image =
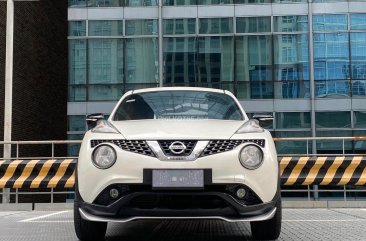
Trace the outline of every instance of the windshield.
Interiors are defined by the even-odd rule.
[[[132,94],[128,96],[122,101],[115,114],[113,119],[114,121],[131,120],[154,119],[207,119],[230,120],[243,120],[243,114],[234,100],[228,95],[219,93],[202,91],[158,91],[156,92],[149,92],[137,94]]]

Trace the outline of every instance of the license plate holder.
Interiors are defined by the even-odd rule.
[[[156,189],[166,188],[170,189],[189,188],[204,188],[204,170],[182,169],[176,170],[178,169],[153,169],[152,172],[152,187]]]

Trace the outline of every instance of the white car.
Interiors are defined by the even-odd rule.
[[[250,221],[253,239],[277,239],[281,229],[281,205],[279,179],[279,169],[275,147],[270,133],[259,126],[258,120],[250,120],[233,94],[225,90],[202,88],[176,87],[164,87],[129,91],[120,100],[107,120],[97,114],[88,116],[87,120],[91,129],[86,133],[81,146],[77,168],[76,195],[74,209],[75,229],[79,240],[103,240],[108,222],[127,222],[139,219],[216,219],[231,222]],[[260,122],[269,116],[261,116]]]

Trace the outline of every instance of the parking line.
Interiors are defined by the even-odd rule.
[[[40,216],[38,217],[31,218],[19,221],[20,222],[32,222],[32,221],[45,218],[56,215],[68,212],[72,212],[69,210],[65,210],[67,211],[62,211],[49,214]]]

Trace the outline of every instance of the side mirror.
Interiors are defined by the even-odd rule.
[[[86,116],[86,121],[88,128],[88,130],[92,129],[96,126],[98,121],[104,119],[104,115],[100,113],[94,113],[96,114],[91,114]]]
[[[261,127],[262,126],[264,128],[268,128],[272,125],[273,121],[273,119],[274,119],[272,115],[264,114],[254,114],[252,118],[258,121]]]

